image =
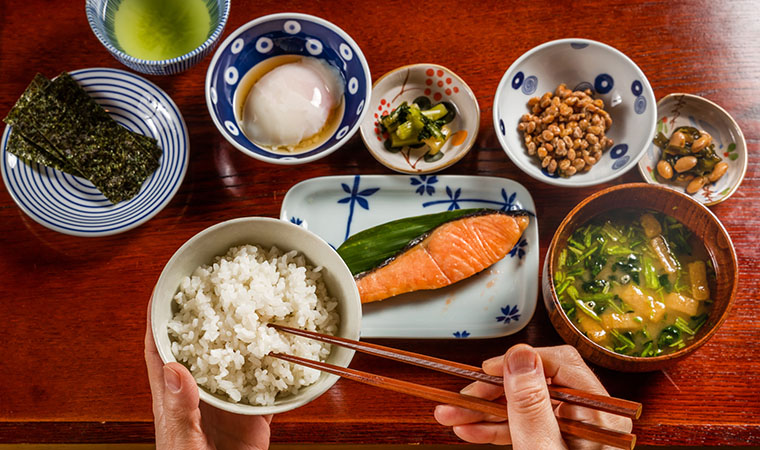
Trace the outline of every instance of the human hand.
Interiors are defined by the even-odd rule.
[[[569,346],[534,348],[524,344],[517,344],[503,355],[483,361],[483,369],[487,374],[504,376],[504,387],[477,382],[471,384],[462,389],[461,393],[490,400],[506,397],[509,420],[450,405],[437,405],[434,415],[437,421],[446,426],[452,426],[455,434],[465,441],[481,444],[513,445],[514,450],[547,449],[599,450],[609,448],[600,444],[578,439],[562,439],[556,417],[591,423],[607,428],[623,432],[631,432],[632,420],[623,417],[564,403],[554,403],[550,400],[547,384],[565,386],[597,394],[608,395],[606,390],[573,347]]]
[[[164,365],[156,348],[150,323],[150,304],[148,310],[148,322],[145,338],[145,357],[152,396],[157,450],[169,449],[200,450],[220,449],[229,450],[265,450],[269,447],[271,415],[265,416],[248,416],[233,414],[199,402],[199,393],[197,385],[191,373],[181,364],[174,362]]]

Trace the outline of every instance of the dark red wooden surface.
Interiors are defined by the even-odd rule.
[[[760,237],[760,165],[757,158],[760,135],[760,7],[753,1],[630,1],[516,2],[304,1],[288,2],[235,0],[224,36],[245,22],[265,14],[286,11],[310,13],[327,19],[344,28],[364,50],[374,79],[400,65],[429,61],[449,67],[467,81],[478,98],[483,116],[477,145],[464,159],[442,173],[499,176],[515,179],[529,188],[538,206],[542,258],[555,228],[570,208],[597,188],[563,190],[532,180],[513,165],[498,145],[492,126],[492,100],[498,82],[510,63],[533,46],[555,38],[584,37],[603,41],[625,52],[643,69],[659,98],[674,91],[704,95],[727,109],[742,126],[750,152],[749,167],[743,184],[730,200],[712,208],[731,234],[740,260],[740,290],[730,317],[716,336],[690,358],[663,372],[633,375],[596,371],[614,395],[644,402],[644,414],[634,427],[642,445],[760,444]],[[121,235],[92,239],[67,236],[42,228],[18,209],[4,188],[0,188],[0,442],[145,442],[153,440],[149,391],[142,356],[146,303],[164,263],[187,238],[221,220],[250,215],[278,217],[281,200],[291,185],[308,178],[336,174],[391,174],[370,156],[357,136],[343,149],[320,161],[298,167],[272,166],[242,155],[222,138],[209,118],[202,92],[208,58],[188,72],[173,77],[149,77],[176,101],[188,125],[191,144],[190,166],[183,185],[173,201],[149,223]],[[460,442],[451,431],[434,423],[431,403],[388,393],[342,380],[316,402],[274,419],[272,441],[302,443],[403,443],[446,444]],[[61,71],[100,66],[120,68],[89,30],[82,2],[3,0],[0,4],[0,114],[5,114],[37,71],[52,77]],[[438,341],[391,340],[382,343],[472,364],[505,351],[512,344],[553,345],[561,343],[541,303],[529,325],[520,333],[503,339]],[[357,354],[352,366],[447,389],[459,389],[464,382],[435,373]],[[635,170],[612,183],[641,180]]]

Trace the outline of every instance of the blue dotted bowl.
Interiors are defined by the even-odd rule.
[[[369,67],[363,54],[352,38],[337,26],[318,17],[294,13],[281,13],[258,18],[237,29],[220,46],[212,60],[207,73],[205,88],[207,106],[214,123],[225,138],[240,151],[256,159],[277,164],[300,164],[316,160],[332,153],[348,141],[358,129],[369,108],[369,100],[371,96],[371,78]],[[239,128],[234,112],[234,94],[239,82],[248,71],[257,64],[269,58],[289,54],[315,57],[325,61],[339,70],[344,84],[345,106],[343,116],[334,134],[318,147],[308,151],[297,153],[275,152],[252,143]]]
[[[214,25],[210,31],[209,35],[202,45],[187,54],[175,58],[163,60],[147,60],[134,57],[122,51],[113,32],[113,25],[115,13],[121,3],[121,0],[86,0],[86,15],[91,28],[98,39],[112,55],[116,59],[127,67],[142,73],[152,75],[170,75],[182,72],[190,68],[199,62],[215,48],[226,24],[230,7],[230,0],[204,0],[211,17],[211,21]]]
[[[654,137],[657,113],[654,93],[645,75],[635,63],[621,52],[607,45],[595,41],[582,39],[563,39],[545,43],[526,52],[510,66],[500,82],[495,95],[493,113],[495,130],[500,143],[508,156],[517,166],[533,178],[553,185],[576,187],[590,186],[607,182],[636,167]],[[542,169],[537,157],[528,155],[523,139],[523,133],[516,130],[521,116],[529,112],[528,100],[549,91],[554,92],[560,83],[565,83],[569,89],[579,90],[592,89],[594,98],[601,98],[604,102],[606,111],[611,115],[613,122],[606,135],[614,140],[613,146],[605,151],[601,159],[587,172],[563,178]]]

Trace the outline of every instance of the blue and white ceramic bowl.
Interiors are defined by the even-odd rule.
[[[657,114],[654,93],[645,75],[635,63],[621,52],[607,45],[595,41],[582,39],[563,39],[545,43],[526,52],[510,66],[500,82],[495,95],[493,112],[495,130],[501,145],[511,160],[521,169],[533,178],[553,185],[575,187],[590,186],[610,181],[636,166],[653,139]],[[565,83],[569,89],[592,89],[594,97],[603,99],[606,111],[611,115],[613,122],[606,135],[614,140],[613,146],[605,151],[601,160],[594,165],[590,171],[565,178],[552,174],[541,168],[538,158],[529,155],[524,145],[522,133],[516,130],[521,116],[529,112],[527,105],[528,100],[549,91],[554,92],[560,83]]]
[[[281,13],[258,18],[244,25],[232,33],[220,46],[213,58],[207,73],[205,88],[207,106],[214,123],[225,138],[240,151],[256,159],[277,164],[300,164],[316,160],[332,153],[349,140],[358,129],[369,108],[372,87],[369,67],[361,50],[351,37],[332,23],[314,16],[294,13]],[[344,83],[345,101],[344,114],[335,132],[321,145],[314,149],[298,153],[275,152],[252,143],[244,134],[240,128],[234,112],[234,95],[239,83],[246,73],[257,64],[272,57],[290,54],[315,57],[323,60],[339,70]]]
[[[175,74],[185,71],[199,62],[215,48],[226,24],[230,7],[230,0],[204,0],[210,14],[212,26],[208,36],[201,46],[186,54],[175,58],[163,60],[147,60],[134,57],[124,52],[119,45],[113,31],[114,14],[123,0],[86,0],[86,13],[88,21],[94,33],[100,41],[116,59],[129,68],[142,73],[153,75],[168,75]]]

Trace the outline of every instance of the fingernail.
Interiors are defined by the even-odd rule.
[[[510,352],[507,356],[507,363],[508,369],[511,374],[527,374],[535,371],[537,366],[536,352],[531,347],[523,346],[525,347],[520,347]]]
[[[181,389],[181,382],[180,375],[174,370],[168,366],[164,366],[163,369],[165,384],[167,389],[174,394],[178,393]]]
[[[488,359],[483,362],[483,365],[495,364],[499,364],[503,362],[504,355],[499,355],[499,356],[493,357]]]
[[[473,384],[471,384],[464,387],[464,388],[460,390],[460,393],[463,394],[467,395],[471,392],[473,388]]]

